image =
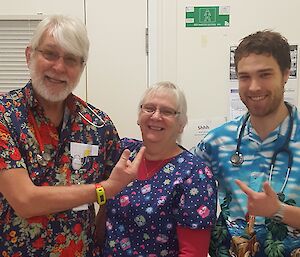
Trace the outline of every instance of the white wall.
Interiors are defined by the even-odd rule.
[[[87,65],[87,100],[104,111],[110,116],[118,130],[120,137],[140,137],[140,132],[137,123],[137,117],[138,103],[141,96],[147,86],[147,57],[145,47],[145,29],[147,25],[147,0],[129,0],[125,1],[115,0],[87,0],[86,5],[86,19],[88,31],[91,43],[90,56]]]
[[[158,54],[157,67],[157,80],[170,80],[175,82],[184,89],[188,102],[188,114],[190,119],[194,119],[218,117],[228,117],[229,113],[229,50],[230,46],[238,44],[240,39],[245,36],[258,30],[267,29],[273,29],[281,33],[288,38],[289,42],[293,44],[300,44],[299,21],[300,0],[283,1],[265,0],[264,1],[258,0],[249,1],[233,0],[220,1],[206,0],[199,1],[191,0],[163,0],[158,5],[158,12],[160,15],[160,26],[157,27]],[[185,28],[185,6],[230,6],[230,27]]]

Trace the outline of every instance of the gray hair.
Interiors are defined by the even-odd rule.
[[[36,49],[39,45],[46,31],[53,36],[55,40],[63,49],[69,53],[79,56],[86,62],[88,58],[89,46],[89,42],[86,28],[83,22],[78,18],[68,16],[60,15],[54,15],[46,18],[39,23],[33,36],[30,41],[30,45],[32,49]]]
[[[180,124],[184,127],[187,123],[188,120],[187,115],[187,104],[185,96],[183,92],[179,87],[172,83],[168,81],[163,81],[155,84],[149,87],[144,93],[139,103],[139,108],[149,96],[153,95],[159,92],[160,93],[166,93],[175,97],[177,107],[176,111],[180,112],[179,113],[178,116],[178,120]]]

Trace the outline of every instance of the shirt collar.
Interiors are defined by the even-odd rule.
[[[30,80],[22,90],[24,95],[25,95],[25,99],[26,105],[30,107],[31,108],[35,108],[39,106],[37,99],[34,96],[34,94],[32,85],[32,81]]]
[[[284,120],[283,122],[279,124],[279,126],[274,129],[265,140],[270,141],[276,140],[279,136],[279,135],[283,136],[287,136],[288,131],[289,127],[289,123],[290,115],[288,115]],[[259,139],[259,137],[256,132],[252,125],[251,126],[250,117],[246,122],[246,124],[244,132],[242,136],[243,137],[248,136],[252,138]],[[290,140],[292,141],[295,140],[296,133],[297,127],[298,114],[297,109],[296,107],[290,104],[292,108],[292,112],[293,126],[292,132]],[[247,114],[244,114],[241,119],[241,121],[239,129],[239,133],[240,133],[241,127],[247,116]]]

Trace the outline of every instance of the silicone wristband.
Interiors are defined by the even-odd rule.
[[[97,203],[100,205],[104,205],[106,202],[106,198],[105,191],[104,187],[100,184],[95,184],[95,187],[97,199]]]

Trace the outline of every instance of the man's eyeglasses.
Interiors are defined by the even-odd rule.
[[[58,61],[60,57],[62,57],[66,66],[71,67],[76,67],[83,64],[84,62],[85,61],[81,58],[77,56],[70,54],[63,55],[59,55],[59,53],[55,51],[44,49],[46,50],[43,50],[36,48],[35,51],[39,52],[47,61],[54,62]]]
[[[140,106],[140,107],[143,112],[144,113],[149,115],[153,115],[157,110],[161,116],[164,117],[174,117],[180,114],[181,113],[171,108],[165,107],[161,107],[159,108],[155,107],[157,106],[144,104]]]

